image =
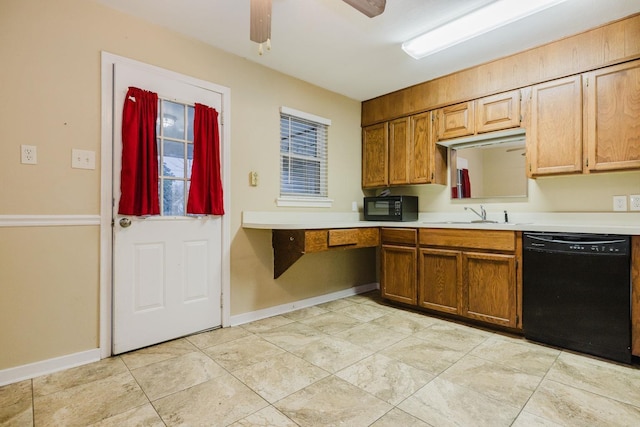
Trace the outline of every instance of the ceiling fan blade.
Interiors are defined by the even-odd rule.
[[[342,0],[346,3],[350,5],[362,13],[371,18],[379,15],[383,13],[386,5],[386,0]]]
[[[271,36],[271,22],[272,0],[251,0],[250,5],[250,40],[257,43],[265,43]]]

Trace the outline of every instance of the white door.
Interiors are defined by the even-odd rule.
[[[180,178],[185,161],[168,155],[159,164],[160,174],[178,178],[161,182],[160,187],[163,216],[146,217],[122,216],[117,214],[120,192],[122,107],[129,85],[155,92],[166,105],[166,109],[159,108],[159,115],[171,109],[173,113],[183,108],[185,113],[181,121],[179,114],[171,114],[169,119],[159,120],[165,127],[180,122],[187,124],[193,120],[192,107],[196,101],[222,111],[222,94],[189,83],[124,64],[114,64],[113,159],[113,353],[117,354],[168,340],[221,325],[222,241],[222,218],[218,216],[190,217],[180,212],[187,204],[180,202],[180,194],[187,193],[188,183],[184,177]],[[160,143],[167,151],[184,145],[187,164],[189,157],[189,142],[169,139]]]

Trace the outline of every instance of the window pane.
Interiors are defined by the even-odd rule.
[[[192,143],[188,143],[187,146],[187,178],[191,180],[191,174],[193,163],[193,154],[194,146]]]
[[[165,100],[162,100],[162,120],[164,135],[166,137],[180,139],[185,139],[185,105]]]
[[[312,160],[300,159],[282,156],[282,179],[281,186],[282,192],[287,194],[308,195],[321,195],[320,175],[320,162]]]
[[[281,133],[280,137],[281,163],[281,195],[293,195],[326,197],[327,193],[326,155],[327,137],[327,125],[290,115],[281,114]]]
[[[184,155],[185,143],[164,140],[163,175],[166,176],[183,178],[185,173],[185,164]]]
[[[194,137],[194,112],[195,110],[193,106],[188,106],[187,109],[187,115],[188,113],[187,122],[187,138],[185,138],[189,141],[193,141]]]
[[[183,216],[185,212],[184,199],[185,201],[185,183],[181,180],[163,179],[163,215],[170,216]]]

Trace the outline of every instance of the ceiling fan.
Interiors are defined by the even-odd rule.
[[[386,5],[386,0],[342,0],[346,3],[350,5],[356,9],[370,18],[377,16],[383,13]]]
[[[262,44],[265,43],[267,50],[270,50],[271,42],[271,22],[272,0],[250,0],[250,40],[259,44],[259,54],[263,55]],[[386,0],[342,0],[368,17],[372,18],[383,13],[386,5]]]

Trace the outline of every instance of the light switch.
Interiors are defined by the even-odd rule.
[[[95,169],[95,151],[72,149],[72,168],[85,169]]]
[[[250,186],[254,186],[254,187],[258,185],[258,173],[254,171],[251,171],[249,174],[249,182]]]

